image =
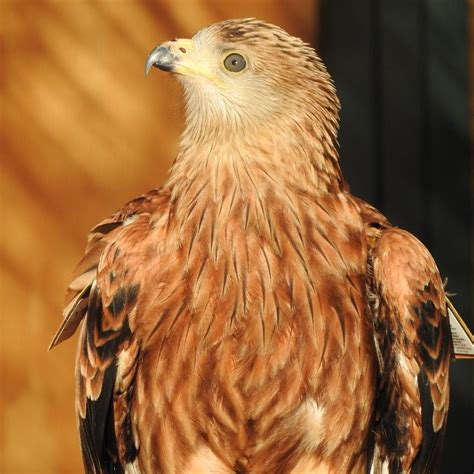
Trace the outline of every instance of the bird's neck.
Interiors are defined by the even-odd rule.
[[[251,200],[257,197],[264,203],[271,196],[273,200],[275,195],[298,192],[316,194],[340,191],[344,186],[335,143],[336,130],[327,127],[315,126],[310,121],[285,125],[281,134],[281,126],[267,127],[248,131],[244,134],[233,133],[223,129],[216,129],[199,141],[190,129],[184,133],[179,154],[171,170],[166,187],[170,190],[174,200],[185,202],[191,200],[199,188],[202,199],[218,202],[226,195],[234,194],[237,199]]]

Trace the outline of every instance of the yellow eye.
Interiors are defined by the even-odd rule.
[[[241,55],[236,53],[231,53],[226,57],[224,61],[224,65],[227,70],[231,72],[239,72],[243,70],[246,66],[246,62],[245,58]]]

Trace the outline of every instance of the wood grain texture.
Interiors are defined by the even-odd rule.
[[[208,24],[230,17],[257,16],[280,26],[312,43],[316,31],[314,1],[265,0],[255,1],[102,1],[98,2],[5,0],[1,2],[1,66],[0,71],[1,115],[0,196],[2,221],[0,255],[2,426],[0,434],[0,471],[7,473],[69,473],[82,471],[73,407],[73,371],[75,343],[64,344],[52,355],[45,352],[51,336],[61,318],[61,300],[57,298],[66,288],[71,269],[83,251],[85,236],[89,228],[132,197],[161,184],[176,153],[182,115],[179,103],[180,90],[174,82],[143,77],[143,67],[147,54],[159,42],[177,36],[188,36]]]

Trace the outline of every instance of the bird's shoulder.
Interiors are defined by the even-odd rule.
[[[51,347],[70,337],[84,318],[78,345],[76,369],[76,405],[84,462],[88,472],[120,472],[120,465],[134,464],[137,454],[137,447],[132,435],[129,405],[137,368],[137,362],[140,352],[139,342],[135,334],[135,318],[140,300],[142,283],[146,269],[142,262],[145,258],[153,265],[153,251],[147,258],[145,249],[149,241],[159,237],[167,223],[169,208],[169,194],[160,189],[156,189],[138,197],[129,202],[111,216],[95,226],[89,234],[85,255],[76,268],[67,292],[63,323],[52,342]]]
[[[114,266],[120,263],[124,259],[117,259],[118,255],[124,251],[135,249],[138,242],[143,241],[143,235],[139,235],[139,230],[144,231],[143,227],[156,227],[157,223],[163,223],[167,218],[170,196],[162,188],[154,189],[131,200],[114,213],[94,226],[88,234],[86,247],[84,255],[74,269],[71,280],[68,286],[63,308],[63,320],[51,343],[50,349],[72,336],[86,313],[90,294],[92,286],[97,282],[99,266],[103,275],[107,269],[112,275]]]
[[[370,304],[370,313],[373,320],[375,343],[377,348],[379,364],[379,378],[375,425],[374,429],[375,439],[372,467],[376,473],[378,469],[386,469],[390,472],[408,471],[419,472],[436,472],[445,431],[449,397],[449,384],[448,377],[451,346],[446,297],[442,280],[437,265],[425,245],[409,232],[393,226],[381,212],[361,199],[354,198],[364,224],[368,248],[368,268],[367,272]]]

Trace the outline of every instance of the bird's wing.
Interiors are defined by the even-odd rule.
[[[446,299],[440,275],[433,258],[427,250],[414,236],[400,229],[391,227],[387,220],[373,208],[365,206],[362,213],[367,229],[370,250],[369,271],[371,304],[380,369],[380,375],[374,432],[375,440],[370,472],[409,472],[432,473],[437,471],[444,437],[449,400],[449,390],[448,375],[451,345]]]
[[[76,406],[85,470],[92,473],[113,472],[123,472],[122,465],[133,462],[137,454],[137,443],[133,438],[129,408],[139,353],[139,345],[134,335],[136,314],[140,295],[139,245],[149,229],[151,215],[159,213],[167,199],[157,189],[132,201],[110,218],[97,225],[91,232],[85,256],[79,264],[68,292],[64,320],[52,343],[51,348],[73,334],[81,320],[85,317],[78,344],[76,367]]]
[[[86,313],[91,289],[96,277],[99,260],[105,248],[116,236],[122,227],[132,221],[137,215],[152,211],[157,205],[157,201],[161,196],[161,191],[156,189],[138,197],[129,202],[113,215],[97,224],[89,233],[85,254],[74,270],[71,283],[69,284],[64,303],[63,320],[50,344],[49,349],[53,348],[73,335]]]

